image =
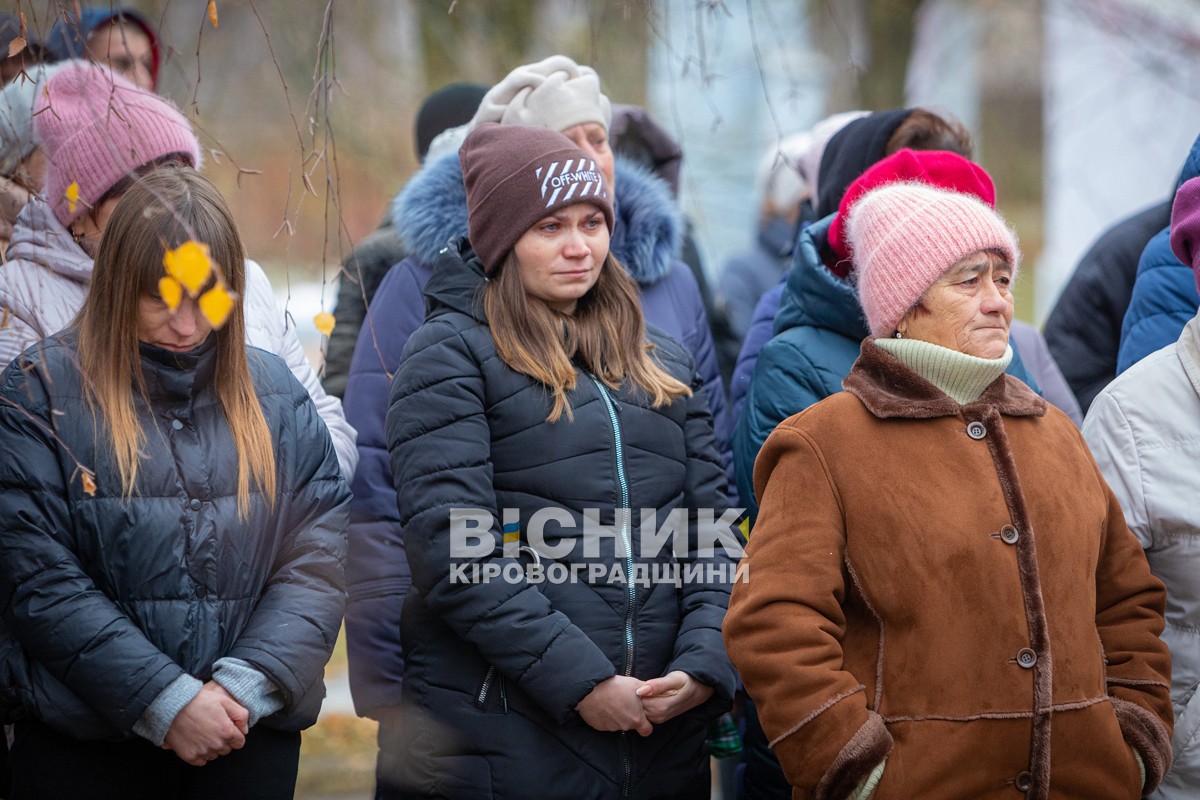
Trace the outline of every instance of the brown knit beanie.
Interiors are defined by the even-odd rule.
[[[467,199],[469,240],[489,275],[493,274],[524,233],[542,218],[560,209],[582,202],[591,203],[603,212],[610,234],[613,228],[613,214],[610,190],[596,164],[565,136],[549,129],[485,122],[470,133],[459,151]]]

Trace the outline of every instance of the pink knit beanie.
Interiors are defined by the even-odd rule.
[[[1193,269],[1198,290],[1200,290],[1200,176],[1187,181],[1178,190],[1174,198],[1171,217],[1169,239],[1172,250],[1182,263]]]
[[[579,203],[590,203],[602,210],[609,232],[614,227],[611,194],[597,165],[561,133],[543,128],[485,123],[469,133],[460,151],[463,179],[467,196],[469,241],[488,274],[494,273],[519,239],[539,220],[560,209]]]
[[[927,290],[951,267],[970,254],[990,248],[1001,252],[1012,267],[1015,280],[1020,256],[1014,234],[992,209],[975,197],[913,182],[887,184],[864,195],[851,210],[846,232],[857,272],[859,298],[873,337],[890,336],[908,311],[917,305]]]
[[[181,154],[189,165],[197,169],[202,161],[199,143],[187,120],[169,100],[139,88],[101,66],[80,61],[61,68],[47,83],[46,90],[39,99],[34,124],[47,158],[45,196],[58,220],[66,227],[91,210],[111,188],[137,168],[170,154]],[[73,212],[67,192],[73,182],[79,189]]]

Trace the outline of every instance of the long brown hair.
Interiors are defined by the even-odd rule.
[[[596,284],[577,302],[573,315],[558,312],[541,299],[526,293],[520,278],[515,253],[511,251],[484,289],[484,309],[499,356],[509,367],[542,383],[552,392],[553,407],[546,421],[555,422],[565,413],[568,419],[573,417],[566,394],[575,387],[576,373],[571,360],[578,358],[586,369],[614,390],[627,380],[644,392],[655,409],[692,393],[689,387],[663,370],[650,355],[654,346],[645,339],[645,326],[635,281],[610,253],[606,256]]]
[[[97,254],[89,291],[77,319],[79,355],[88,404],[94,416],[99,409],[110,438],[125,497],[133,495],[145,437],[134,407],[135,390],[150,404],[139,355],[138,326],[139,300],[143,294],[158,294],[158,281],[164,274],[163,253],[191,239],[209,246],[211,258],[229,290],[240,298],[245,290],[244,249],[227,204],[214,186],[192,168],[167,166],[138,177],[118,203],[107,225]],[[243,519],[248,514],[251,478],[272,505],[275,491],[275,461],[271,437],[250,377],[246,353],[243,303],[239,299],[223,326],[209,335],[217,337],[217,361],[213,381],[217,397],[223,408],[238,455],[238,509]]]

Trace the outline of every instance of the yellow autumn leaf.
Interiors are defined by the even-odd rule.
[[[216,329],[222,328],[234,307],[235,297],[227,291],[223,285],[219,284],[200,296],[198,303],[201,312]]]
[[[324,336],[329,337],[335,326],[335,319],[333,315],[327,312],[321,312],[315,316],[313,320],[317,330]]]
[[[97,487],[93,477],[90,471],[81,467],[80,471],[82,488],[85,493],[90,496],[94,496],[96,492]]]
[[[27,41],[22,35],[11,40],[9,44],[8,53],[7,57],[11,58],[22,52],[27,47]]]
[[[74,214],[77,207],[79,196],[79,187],[77,182],[72,182],[67,188],[65,192],[65,196],[68,202],[68,210],[70,214]]]
[[[207,245],[190,240],[171,250],[166,251],[163,261],[167,274],[176,280],[188,290],[189,296],[195,297],[200,290],[209,279],[212,272],[212,266]]]
[[[182,299],[182,287],[180,283],[172,277],[164,276],[159,280],[158,287],[160,296],[173,313],[177,309]]]
[[[207,11],[208,18],[215,30],[218,26],[218,17],[217,6],[215,0],[209,0]]]

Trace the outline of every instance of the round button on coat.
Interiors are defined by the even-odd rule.
[[[1019,538],[1019,534],[1016,528],[1011,525],[1004,525],[1000,531],[1000,537],[1003,542],[1010,545],[1015,544]]]
[[[1024,648],[1017,653],[1017,662],[1022,668],[1029,669],[1033,667],[1037,661],[1037,655],[1032,649]]]
[[[1027,771],[1023,771],[1016,776],[1015,783],[1016,788],[1022,792],[1027,791],[1032,788],[1033,782],[1033,777],[1031,773]]]
[[[987,432],[984,423],[977,421],[973,421],[967,425],[967,433],[969,437],[975,440],[980,440],[984,438]]]
[[[172,428],[177,431],[183,429],[183,423],[178,419],[173,419],[171,423]]]
[[[201,506],[201,500],[194,498],[190,500],[189,506],[193,510],[199,510]]]

